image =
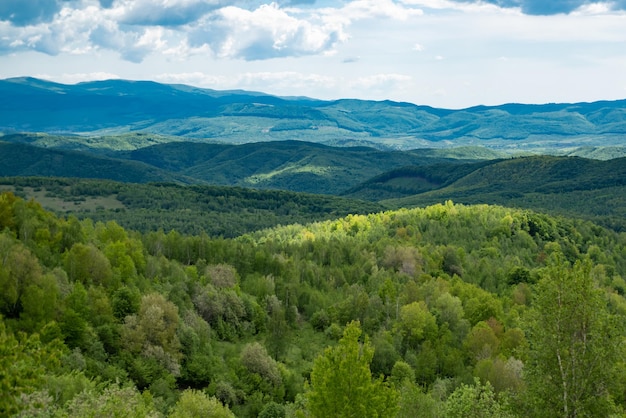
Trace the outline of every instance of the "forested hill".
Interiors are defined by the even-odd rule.
[[[240,186],[264,189],[276,189],[325,194],[338,194],[382,172],[408,165],[425,165],[444,162],[474,161],[478,159],[492,158],[500,154],[478,148],[464,148],[451,152],[443,150],[383,151],[365,147],[333,147],[301,141],[282,141],[236,145],[183,142],[176,141],[147,146],[150,136],[103,137],[96,145],[94,141],[82,143],[74,137],[62,137],[37,134],[21,134],[0,137],[10,142],[0,142],[0,176],[35,176],[99,178],[136,183],[163,181],[186,183]],[[105,142],[112,148],[116,144],[122,149],[137,143],[144,145],[139,148],[125,151],[98,147]],[[164,139],[157,137],[154,142]]]
[[[214,138],[233,143],[296,139],[335,145],[367,145],[383,148],[409,149],[418,147],[474,145],[517,150],[551,150],[581,146],[600,146],[623,145],[622,136],[626,131],[626,100],[567,104],[479,106],[460,110],[438,109],[421,105],[388,101],[342,100],[328,101],[294,97],[277,97],[261,93],[241,91],[218,91],[187,86],[120,80],[97,81],[66,85],[30,78],[12,78],[0,81],[0,132],[124,133],[131,131],[180,136],[201,139]]]
[[[141,234],[127,231],[116,224],[56,217],[36,204],[5,193],[0,194],[0,403],[0,416],[90,417],[94,416],[187,417],[200,408],[220,417],[369,416],[402,417],[459,417],[468,415],[493,417],[620,416],[626,412],[625,330],[626,318],[626,237],[590,223],[497,206],[440,204],[424,208],[356,215],[305,225],[282,226],[228,240],[161,232]]]
[[[19,143],[8,143],[0,140],[0,176],[42,176],[88,178],[99,178],[127,182],[142,183],[160,181],[165,181],[181,183],[202,183],[200,179],[193,179],[177,173],[169,172],[141,162],[123,160],[81,152],[42,148]]]
[[[158,168],[213,184],[230,185],[268,189],[277,189],[326,194],[339,194],[359,183],[385,171],[409,165],[428,165],[445,162],[452,164],[462,161],[473,161],[495,155],[487,151],[479,156],[470,153],[466,156],[460,152],[456,158],[448,157],[445,152],[434,150],[382,151],[366,147],[329,147],[324,145],[299,141],[280,141],[237,145],[174,142],[142,148],[132,151],[116,153],[118,157],[149,164]]]
[[[187,234],[203,234],[213,237],[233,238],[256,230],[297,223],[303,224],[318,221],[333,219],[351,214],[366,214],[380,211],[385,208],[377,203],[333,196],[309,194],[275,190],[260,190],[232,187],[202,185],[184,186],[172,183],[152,183],[148,184],[126,183],[103,180],[71,178],[23,177],[0,178],[0,191],[10,191],[27,200],[35,199],[46,208],[64,216],[74,216],[80,219],[88,218],[104,222],[113,220],[128,229],[145,233],[159,230]]]
[[[626,157],[602,161],[572,157],[533,156],[520,158],[494,160],[452,166],[445,164],[417,167],[403,167],[377,176],[345,193],[347,197],[377,201],[392,208],[423,206],[451,199],[457,202],[469,204],[485,203],[527,208],[563,215],[591,219],[618,230],[626,231]]]

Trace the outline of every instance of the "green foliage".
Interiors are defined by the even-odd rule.
[[[396,418],[437,418],[443,416],[442,407],[441,403],[434,399],[430,394],[426,393],[419,387],[412,383],[405,382],[400,389],[399,409]]]
[[[445,416],[451,418],[464,418],[470,416],[484,418],[506,418],[514,416],[507,410],[506,404],[503,405],[497,398],[490,383],[481,384],[480,380],[475,379],[474,385],[467,385],[463,384],[452,393],[445,403]]]
[[[421,342],[435,337],[437,333],[437,326],[435,317],[429,311],[425,302],[421,301],[419,302],[414,302],[408,305],[403,306],[400,310],[400,316],[398,324],[398,331],[402,337],[404,344],[408,347],[417,348]]]
[[[262,378],[266,380],[276,387],[282,383],[282,377],[277,364],[268,354],[265,348],[257,342],[244,346],[241,355],[241,361],[244,366],[249,372],[257,374]]]
[[[188,183],[192,181],[181,175],[177,175],[140,162],[128,162],[108,157],[81,152],[58,150],[51,150],[24,144],[0,142],[0,176],[39,176],[93,178],[99,178],[119,181],[143,183],[153,181],[172,181]]]
[[[46,344],[42,344],[38,334],[27,335],[22,333],[16,335],[6,330],[4,323],[0,320],[0,415],[7,416],[17,413],[20,409],[19,398],[20,394],[28,394],[44,386],[46,372],[53,372],[59,368],[61,357],[63,353],[63,346],[56,340]]]
[[[421,190],[389,197],[383,203],[391,207],[405,207],[430,205],[449,199],[467,204],[488,203],[533,209],[571,217],[581,217],[595,221],[618,230],[625,230],[626,226],[623,221],[625,204],[623,198],[626,194],[624,180],[626,176],[624,158],[602,161],[570,157],[532,156],[464,165],[458,169],[450,165],[446,170],[457,173],[457,178],[449,174],[450,179],[432,190]],[[549,239],[550,227],[540,215],[528,217],[525,223],[528,232],[533,236],[537,235]],[[377,184],[378,188],[386,189],[386,184]],[[362,190],[356,197],[362,197],[366,190]]]
[[[117,223],[58,218],[37,204],[0,193],[0,213],[5,224],[0,234],[0,278],[7,291],[0,298],[3,355],[0,367],[4,407],[23,416],[68,416],[94,410],[116,415],[113,402],[127,402],[139,414],[169,414],[182,407],[183,391],[194,390],[190,405],[226,405],[237,417],[331,415],[328,408],[356,411],[361,416],[443,416],[447,407],[461,409],[476,404],[484,411],[542,416],[560,409],[551,395],[562,389],[552,353],[559,348],[554,318],[564,317],[565,335],[580,336],[583,328],[589,332],[585,340],[561,338],[564,358],[575,352],[577,364],[575,384],[568,382],[568,399],[587,399],[569,407],[588,415],[603,416],[624,411],[624,365],[621,349],[626,312],[624,277],[626,237],[588,222],[493,206],[463,206],[448,202],[430,207],[348,216],[329,221],[272,228],[231,239],[184,235],[178,231],[142,233],[128,231]],[[571,312],[554,310],[560,291]],[[458,386],[479,377],[480,385]]]
[[[591,266],[589,262],[577,262],[572,268],[562,261],[562,255],[556,253],[538,283],[534,308],[529,314],[529,335],[530,349],[527,371],[531,404],[535,406],[537,415],[543,415],[548,411],[564,417],[609,415],[612,411],[611,387],[615,371],[614,367],[622,351],[614,321],[608,311],[602,293],[593,281],[590,274]]]
[[[39,178],[0,178],[0,191],[5,187],[20,188],[22,197],[35,198],[51,210],[70,215],[67,225],[63,225],[62,246],[70,249],[75,242],[85,244],[75,218],[106,222],[113,220],[123,227],[145,233],[153,231],[152,243],[148,248],[159,247],[168,258],[178,252],[196,250],[171,247],[181,245],[159,231],[195,234],[201,239],[204,233],[213,236],[235,237],[253,231],[276,226],[332,219],[352,213],[368,213],[381,210],[382,206],[374,203],[329,196],[314,195],[275,190],[258,190],[229,187],[196,185],[187,187],[171,183],[131,184],[99,180]],[[7,224],[16,225],[15,215],[12,207],[6,211]],[[15,197],[8,193],[3,199],[8,203]],[[137,270],[141,268],[135,257],[131,257]],[[193,254],[203,259],[207,255]]]
[[[88,391],[82,392],[72,399],[57,415],[61,417],[93,418],[108,417],[120,418],[127,417],[136,418],[151,417],[155,418],[161,416],[155,409],[151,398],[140,393],[133,387],[122,387],[115,385],[110,385],[100,392]]]
[[[397,411],[397,392],[381,379],[372,379],[369,365],[374,354],[367,338],[364,343],[358,343],[362,332],[358,322],[352,322],[347,325],[342,338],[337,346],[327,348],[324,353],[315,360],[312,372],[310,389],[307,394],[309,412],[315,417],[348,417],[352,416],[377,417],[391,416]]]
[[[227,407],[223,405],[214,397],[210,397],[203,393],[195,390],[184,390],[172,411],[168,416],[170,418],[203,418],[207,417],[214,418],[234,418],[234,414]]]

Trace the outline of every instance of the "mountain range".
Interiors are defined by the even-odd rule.
[[[364,145],[381,149],[437,148],[466,145],[478,145],[510,152],[566,152],[581,146],[621,146],[626,132],[626,100],[587,103],[531,105],[523,104],[506,104],[498,106],[478,106],[460,110],[442,109],[408,103],[346,99],[327,101],[303,97],[278,97],[262,93],[236,90],[222,91],[144,81],[106,80],[66,85],[33,78],[22,77],[0,80],[0,133],[37,132],[92,135],[118,134],[132,132],[175,136],[203,142],[248,143],[291,139],[341,146]]]

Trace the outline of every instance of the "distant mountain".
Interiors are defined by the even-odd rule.
[[[56,133],[105,134],[136,132],[236,143],[284,140],[290,139],[344,146],[364,145],[387,149],[403,149],[479,145],[510,152],[521,151],[565,153],[582,146],[589,147],[623,146],[626,132],[626,100],[567,104],[479,106],[460,110],[439,109],[411,104],[387,101],[344,100],[328,101],[297,97],[288,98],[247,91],[218,91],[182,85],[171,85],[145,81],[110,80],[66,85],[30,78],[0,79],[0,130],[6,133],[23,131]]]

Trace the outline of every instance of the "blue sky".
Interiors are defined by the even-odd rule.
[[[280,95],[307,96],[324,99],[353,98],[381,100],[386,99],[457,109],[480,104],[566,102],[626,99],[626,0],[599,2],[584,0],[280,0],[273,2],[253,0],[0,0],[0,77],[33,76],[65,83],[111,78],[136,79],[188,84],[215,89],[248,89]]]

